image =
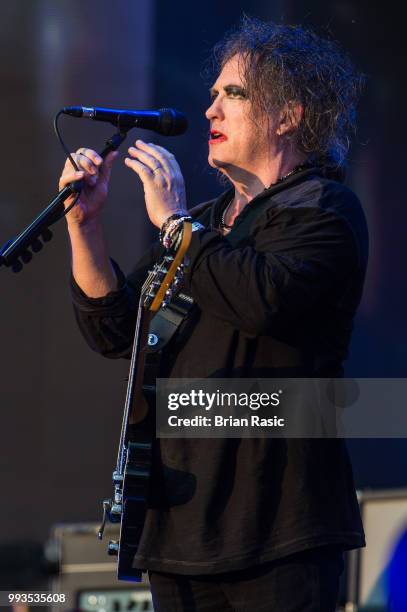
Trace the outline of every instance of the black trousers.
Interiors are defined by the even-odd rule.
[[[331,612],[335,611],[339,588],[339,579],[344,567],[343,554],[341,547],[329,545],[296,554],[246,570],[208,576],[187,576],[149,571],[150,582],[155,612]]]

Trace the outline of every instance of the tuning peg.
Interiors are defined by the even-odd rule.
[[[14,273],[17,273],[21,271],[23,267],[23,265],[18,259],[13,263],[11,268]]]
[[[173,292],[169,290],[168,289],[164,297],[162,304],[163,307],[167,307],[170,303],[172,299],[173,295]]]
[[[24,264],[26,264],[30,262],[33,256],[31,252],[28,249],[21,254],[21,258]]]
[[[41,236],[44,242],[46,242],[50,241],[53,235],[52,231],[48,228],[46,228],[42,231]]]
[[[174,293],[172,289],[168,289],[165,294],[163,300],[163,305],[166,306],[171,302],[173,296],[173,292]]]
[[[31,247],[32,251],[35,252],[35,253],[40,251],[43,247],[43,245],[41,241],[37,238],[32,242]]]

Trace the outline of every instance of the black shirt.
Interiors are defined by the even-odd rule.
[[[362,209],[356,196],[341,183],[328,179],[316,168],[301,172],[259,194],[240,213],[231,232],[224,238],[216,229],[231,192],[199,208],[194,214],[207,229],[193,233],[185,288],[197,303],[173,341],[167,346],[160,375],[180,378],[213,377],[341,377],[351,335],[352,321],[361,296],[367,257],[367,229]],[[135,563],[137,567],[192,575],[237,570],[330,542],[349,548],[364,546],[364,536],[347,452],[343,439],[158,439],[155,445],[152,492],[147,518]],[[88,299],[73,282],[74,307],[81,330],[91,347],[108,357],[128,357],[134,326],[134,315],[140,286],[161,249],[155,244],[126,279],[117,267],[121,288],[104,298]]]

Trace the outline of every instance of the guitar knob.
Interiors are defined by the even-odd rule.
[[[117,515],[121,515],[122,513],[122,504],[118,503],[114,503],[111,507],[110,514]]]
[[[117,556],[119,551],[119,544],[117,541],[111,540],[110,540],[108,544],[108,549],[107,551],[108,555],[113,556]]]

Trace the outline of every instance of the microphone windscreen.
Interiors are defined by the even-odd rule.
[[[166,136],[173,136],[180,135],[186,132],[188,126],[188,122],[186,116],[182,113],[173,109],[160,109],[160,116],[159,127],[156,131]]]

